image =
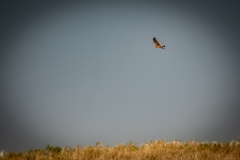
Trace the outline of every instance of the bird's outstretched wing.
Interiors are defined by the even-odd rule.
[[[167,47],[165,45],[161,46],[160,44],[154,36],[153,41],[155,44],[155,48],[159,48],[166,49],[163,47]]]
[[[155,44],[156,49],[157,48],[161,46],[160,45],[156,38],[154,36],[153,41]]]

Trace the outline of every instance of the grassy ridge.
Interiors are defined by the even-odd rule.
[[[74,148],[66,147],[64,148],[47,146],[44,150],[39,149],[31,150],[28,152],[23,151],[18,153],[13,152],[4,154],[0,159],[1,160],[47,160],[95,160],[93,159],[100,160],[173,160],[200,160],[198,159],[207,160],[240,160],[240,139],[237,141],[232,141],[222,143],[218,142],[203,142],[201,143],[193,141],[186,142],[174,141],[167,142],[163,141],[151,141],[138,146],[134,143],[130,142],[126,144],[118,144],[112,147],[108,146],[104,146],[97,142],[96,142],[95,146],[89,146],[83,147],[79,146]]]

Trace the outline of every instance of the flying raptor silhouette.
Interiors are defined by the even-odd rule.
[[[160,44],[154,36],[153,41],[155,44],[155,48],[158,48],[165,49],[166,46],[164,45],[161,46]]]

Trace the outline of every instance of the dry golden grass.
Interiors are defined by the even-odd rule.
[[[28,152],[23,151],[18,153],[8,153],[1,157],[0,156],[0,160],[201,160],[240,160],[240,140],[233,142],[226,142],[222,143],[218,142],[203,142],[201,143],[193,141],[185,142],[175,141],[167,142],[159,140],[161,141],[151,141],[138,146],[134,143],[130,142],[126,144],[118,144],[112,147],[102,145],[98,142],[96,142],[95,146],[91,146],[83,147],[79,146],[74,148],[66,147],[64,148],[47,146],[44,150],[39,149],[31,150]]]

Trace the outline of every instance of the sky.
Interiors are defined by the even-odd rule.
[[[240,84],[240,57],[239,53],[240,23],[238,16],[240,11],[240,3],[236,1],[220,1],[216,3],[208,1],[152,1],[93,1],[21,1],[1,2],[0,51],[0,131],[0,149],[8,152],[44,148],[48,145],[64,147],[93,145],[98,141],[102,144],[112,146],[118,143],[126,143],[130,141],[140,144],[151,140],[210,141],[220,141],[237,140],[240,136]],[[166,50],[156,49],[152,40],[155,36],[161,45],[166,45]]]

